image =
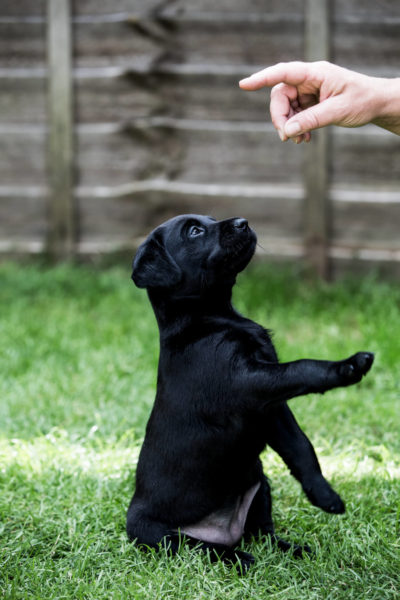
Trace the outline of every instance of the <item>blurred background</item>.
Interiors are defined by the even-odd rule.
[[[154,226],[176,214],[195,211],[221,218],[237,215],[247,217],[257,232],[264,257],[305,261],[324,278],[345,271],[363,271],[375,268],[400,276],[400,138],[374,126],[353,130],[335,128],[320,131],[311,145],[281,144],[268,116],[268,91],[248,93],[239,90],[237,80],[277,61],[327,59],[360,72],[387,77],[400,76],[400,3],[396,0],[227,0],[2,0],[0,7],[0,148],[0,251],[3,256],[49,253],[55,259],[82,257],[133,249]]]

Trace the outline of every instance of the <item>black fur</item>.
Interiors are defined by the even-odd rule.
[[[153,231],[138,251],[134,261],[132,278],[139,287],[147,288],[160,330],[160,352],[156,400],[147,427],[137,469],[136,489],[128,511],[127,530],[129,538],[147,546],[156,547],[161,543],[167,544],[174,553],[180,544],[180,531],[214,514],[224,515],[255,485],[260,484],[249,508],[242,533],[246,536],[267,535],[284,550],[291,547],[296,556],[310,549],[290,545],[276,537],[271,517],[271,502],[269,484],[263,473],[259,456],[267,443],[281,456],[313,504],[330,513],[344,513],[344,504],[323,476],[313,447],[298,425],[286,402],[292,398],[310,393],[323,393],[333,388],[358,383],[372,365],[373,355],[363,351],[343,361],[300,360],[283,364],[279,362],[267,330],[236,312],[231,303],[231,294],[236,276],[250,261],[256,247],[256,237],[245,219],[233,218],[218,222],[211,218],[198,215],[183,215],[168,221]],[[254,561],[251,555],[235,550],[235,546],[188,538],[190,542],[230,562],[236,562],[243,571]]]

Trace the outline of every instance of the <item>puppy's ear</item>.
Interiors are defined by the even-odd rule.
[[[139,288],[171,287],[179,282],[181,278],[181,272],[178,266],[172,257],[161,243],[152,236],[140,246],[134,258],[133,265],[132,279]]]

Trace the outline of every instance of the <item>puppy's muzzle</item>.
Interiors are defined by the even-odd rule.
[[[237,218],[233,221],[233,225],[237,230],[241,231],[245,231],[249,229],[247,219],[243,218]]]

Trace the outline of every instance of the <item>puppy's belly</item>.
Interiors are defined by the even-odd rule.
[[[230,546],[234,545],[243,537],[245,523],[249,509],[254,497],[260,486],[260,481],[253,486],[242,496],[238,498],[232,510],[223,510],[212,513],[197,523],[180,529],[181,533],[185,534],[201,541]]]

